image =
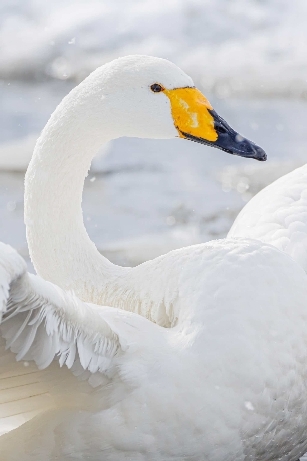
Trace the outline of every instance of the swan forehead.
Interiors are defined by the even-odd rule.
[[[147,87],[154,83],[162,84],[167,89],[171,89],[190,86],[194,86],[193,80],[177,66],[171,62],[165,59],[148,56],[127,56],[115,60],[103,66],[105,82],[110,90],[127,90],[127,88],[140,88]]]

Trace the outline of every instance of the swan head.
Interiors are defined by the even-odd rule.
[[[148,56],[127,56],[115,60],[98,69],[92,74],[92,78],[99,78],[105,106],[112,126],[120,129],[120,136],[126,136],[163,139],[177,137],[212,146],[238,156],[253,158],[261,161],[266,160],[266,154],[262,149],[233,130],[215,111],[207,99],[195,86],[192,79],[174,64],[167,60]]]

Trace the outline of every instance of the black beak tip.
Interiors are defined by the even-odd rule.
[[[255,154],[254,158],[259,161],[266,161],[267,159],[267,155],[265,151],[261,148],[258,146],[256,146],[255,150]]]
[[[253,142],[245,138],[238,134],[227,137],[222,142],[228,146],[229,152],[242,157],[251,158],[260,161],[267,161],[267,155],[265,151],[260,147]],[[216,143],[220,142],[218,137],[218,139]]]
[[[215,141],[209,141],[205,139],[198,137],[182,131],[180,131],[181,134],[185,139],[214,147],[222,150],[230,154],[240,156],[240,157],[251,158],[260,161],[267,161],[267,155],[263,149],[248,139],[244,138],[233,130],[223,119],[219,118],[218,121],[220,123],[219,128],[222,122],[223,123],[224,131],[219,130],[218,139]],[[214,113],[216,120],[218,116]]]
[[[247,158],[251,158],[255,159],[259,161],[267,161],[267,156],[264,150],[253,142],[243,137],[231,128],[224,119],[223,119],[213,110],[209,110],[214,120],[214,127],[218,135],[218,139],[210,144],[215,147],[223,150],[231,154]]]

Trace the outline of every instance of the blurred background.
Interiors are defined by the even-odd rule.
[[[97,245],[112,261],[125,265],[134,265],[175,248],[225,236],[238,212],[255,193],[278,177],[307,161],[307,29],[306,24],[307,4],[305,0],[138,0],[52,0],[1,0],[0,8],[0,240],[13,245],[27,259],[27,248],[23,218],[23,177],[37,137],[52,112],[66,93],[98,66],[120,56],[131,54],[148,54],[170,59],[190,74],[221,116],[240,133],[253,140],[267,151],[268,161],[264,163],[238,158],[217,150],[179,139],[159,141],[121,138],[103,147],[94,161],[85,185],[83,205],[85,223],[91,237]]]

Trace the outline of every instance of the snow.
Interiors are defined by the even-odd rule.
[[[307,71],[306,50],[307,30],[304,19],[307,15],[307,2],[303,0],[205,0],[163,0],[163,3],[149,0],[118,0],[114,2],[107,0],[79,0],[69,1],[55,0],[48,2],[41,0],[2,0],[0,8],[0,78],[25,78],[29,79],[44,78],[80,80],[96,67],[120,55],[133,54],[149,54],[169,58],[190,73],[205,90],[224,98],[233,95],[275,95],[307,97]]]

